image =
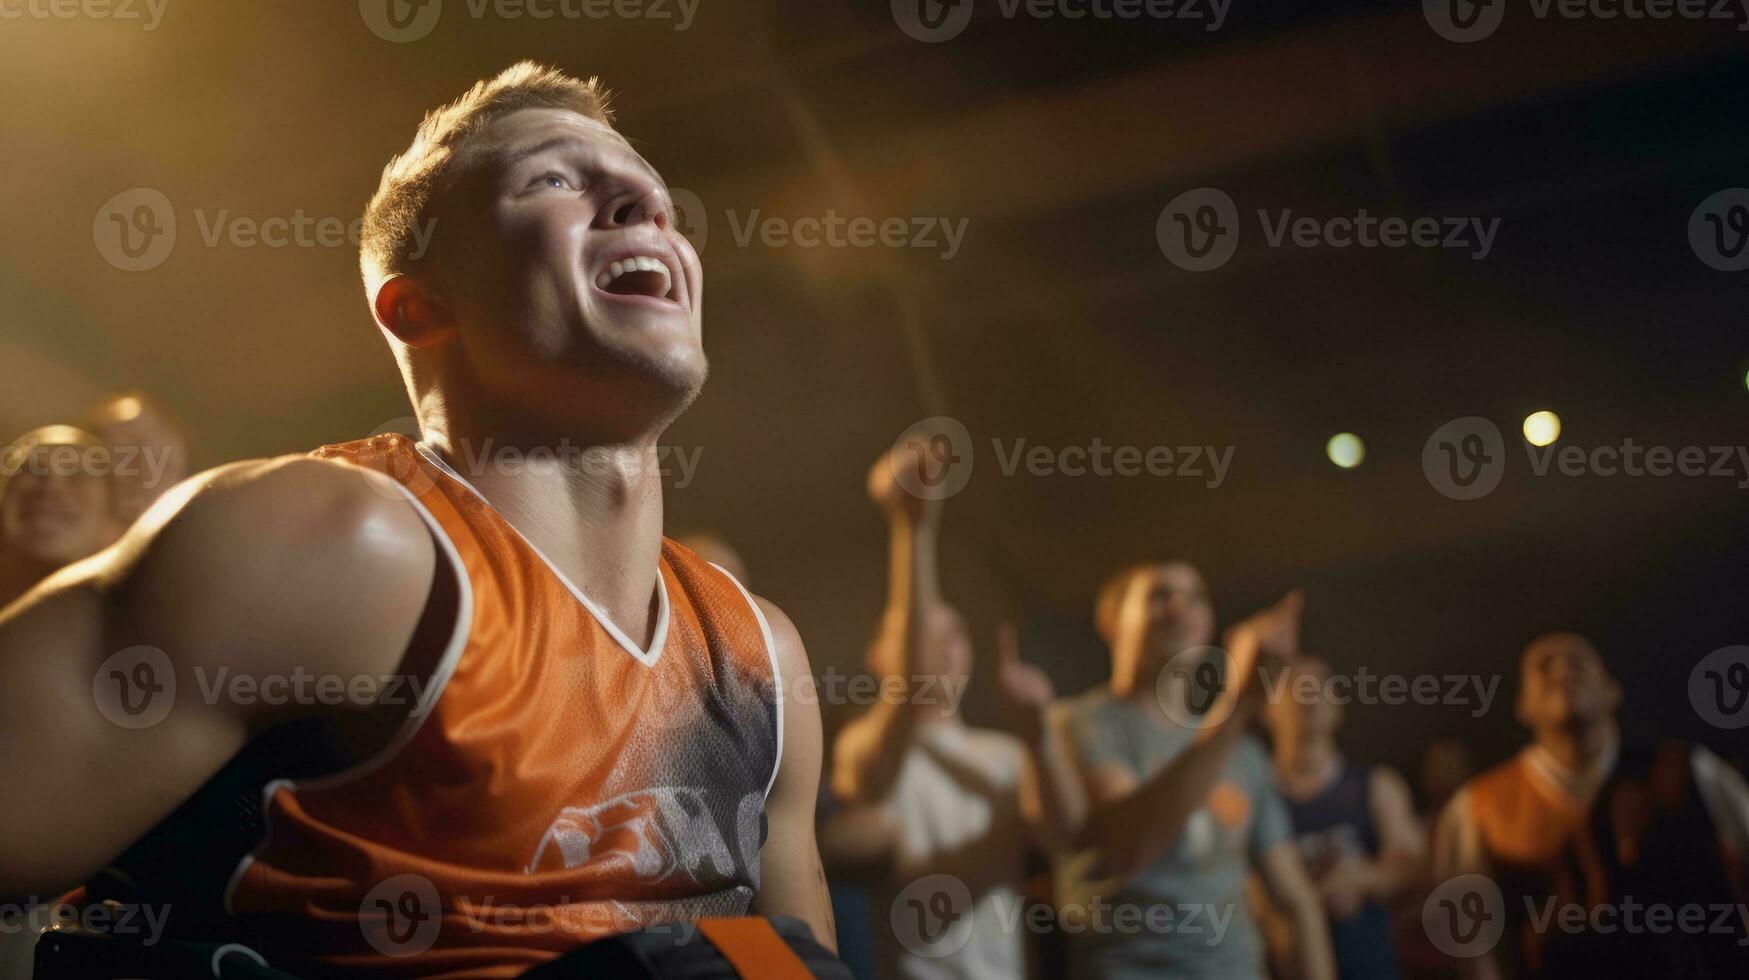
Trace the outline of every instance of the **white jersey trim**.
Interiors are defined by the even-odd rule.
[[[709,563],[725,576],[746,599],[758,622],[772,672],[774,687],[775,742],[774,763],[765,791],[765,798],[768,799],[781,767],[784,738],[784,722],[785,700],[781,669],[776,654],[774,638],[767,619],[757,601],[738,579],[721,566],[714,563]]]
[[[413,492],[403,484],[381,476],[401,491],[427,526],[443,555],[448,559],[457,583],[458,595],[455,624],[447,644],[415,708],[388,744],[369,758],[340,772],[302,782],[286,779],[271,780],[262,789],[263,835],[255,850],[241,859],[228,880],[223,895],[223,909],[235,916],[232,900],[247,870],[267,848],[272,838],[271,801],[280,788],[296,792],[299,788],[324,789],[343,784],[376,770],[389,761],[413,739],[433,710],[460,662],[470,637],[474,608],[474,596],[471,582],[461,557],[447,533]]]
[[[466,479],[457,472],[432,449],[421,442],[414,445],[423,457],[466,488],[497,515],[539,559],[618,645],[646,667],[653,667],[663,654],[670,623],[670,602],[665,579],[658,566],[656,586],[657,614],[650,649],[645,651],[615,624],[600,607],[578,588],[553,562]]]

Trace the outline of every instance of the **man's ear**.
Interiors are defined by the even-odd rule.
[[[373,311],[378,324],[403,343],[416,349],[433,346],[447,339],[454,332],[454,323],[447,305],[419,279],[405,274],[394,274],[380,284],[372,303]]]

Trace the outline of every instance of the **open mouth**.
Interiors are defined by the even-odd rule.
[[[596,273],[594,283],[596,287],[611,295],[631,297],[643,297],[678,302],[677,276],[664,261],[651,255],[630,255],[614,261]]]

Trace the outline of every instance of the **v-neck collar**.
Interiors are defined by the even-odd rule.
[[[659,565],[656,584],[657,614],[650,648],[645,652],[593,601],[574,584],[562,571],[469,481],[455,470],[434,450],[422,442],[415,442],[414,447],[426,460],[465,487],[505,523],[542,562],[553,576],[561,582],[586,611],[620,647],[646,667],[653,666],[660,658],[664,650],[670,622],[670,603],[666,582]]]

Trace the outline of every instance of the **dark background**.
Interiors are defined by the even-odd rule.
[[[1107,661],[1088,624],[1095,584],[1120,562],[1183,555],[1204,568],[1225,622],[1300,584],[1309,592],[1307,644],[1347,671],[1503,674],[1490,715],[1459,707],[1355,707],[1344,741],[1351,754],[1411,768],[1434,736],[1470,736],[1485,763],[1521,740],[1510,711],[1516,653],[1538,629],[1573,626],[1595,637],[1626,685],[1629,733],[1697,737],[1740,759],[1746,738],[1705,725],[1686,696],[1690,669],[1712,649],[1749,640],[1743,491],[1730,478],[1533,477],[1519,448],[1518,421],[1541,407],[1561,413],[1564,445],[1737,445],[1749,440],[1743,308],[1749,274],[1714,272],[1688,246],[1689,214],[1714,191],[1749,184],[1749,38],[1732,23],[1537,20],[1516,4],[1492,38],[1460,46],[1434,34],[1416,3],[1234,3],[1224,24],[1007,19],[987,0],[959,38],[925,45],[901,33],[885,0],[704,1],[687,32],[668,21],[473,18],[454,0],[428,38],[393,44],[368,31],[354,0],[170,0],[159,28],[98,19],[1,21],[0,231],[0,421],[13,430],[74,417],[101,389],[136,384],[165,396],[188,420],[202,465],[348,440],[407,414],[399,380],[364,305],[352,248],[206,248],[194,215],[354,217],[423,112],[522,57],[601,77],[620,94],[621,127],[675,186],[697,193],[710,217],[706,333],[714,377],[668,442],[704,450],[696,481],[669,494],[672,531],[716,529],[744,552],[755,588],[789,610],[820,669],[855,670],[883,600],[884,529],[861,491],[867,464],[915,420],[945,413],[965,423],[979,451],[970,486],[947,504],[945,589],[972,621],[984,667],[998,620],[1018,618],[1026,650],[1070,693],[1103,679]],[[1439,249],[1267,249],[1256,232],[1255,208],[1321,216],[1372,214],[1500,217],[1499,236],[1485,261]],[[1234,446],[1228,480],[1002,475],[989,442],[996,437],[1041,445]],[[839,215],[969,218],[962,251],[738,247],[725,214],[794,217]],[[1154,224],[1173,196],[1204,184],[1224,189],[1247,217],[1235,259],[1212,273],[1181,272],[1161,254]],[[1422,444],[1450,418],[1488,416],[1506,433],[1511,462],[1499,490],[1473,503],[1441,497],[1421,472]],[[168,262],[146,273],[119,272],[93,247],[92,222],[114,193],[157,187],[176,204],[180,239]],[[1325,439],[1347,429],[1366,438],[1366,463],[1344,472],[1324,459]],[[992,717],[982,672],[970,696],[974,721]]]

